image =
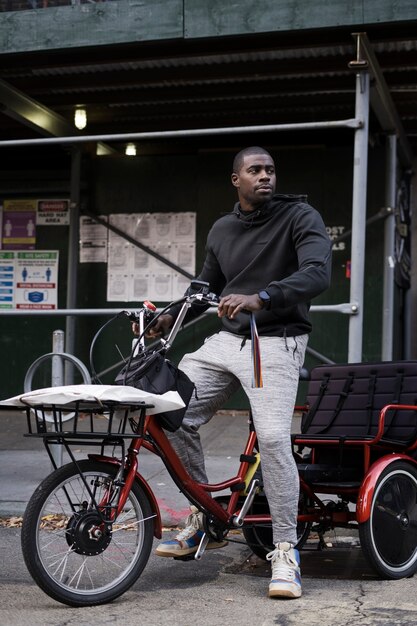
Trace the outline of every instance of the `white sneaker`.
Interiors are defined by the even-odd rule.
[[[268,554],[265,558],[271,562],[272,577],[269,587],[269,597],[277,597],[296,598],[300,597],[302,592],[301,585],[300,562],[299,552],[290,543],[285,542],[276,544],[275,549]]]
[[[202,537],[204,533],[202,519],[202,514],[196,507],[191,506],[191,513],[187,518],[185,524],[185,528],[178,533],[175,539],[166,541],[159,544],[155,552],[156,555],[164,557],[183,557],[195,553],[199,546]],[[206,547],[206,550],[220,548],[227,545],[227,541],[217,542],[210,540]]]

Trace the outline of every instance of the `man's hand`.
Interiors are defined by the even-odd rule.
[[[155,338],[165,334],[170,330],[174,322],[173,316],[169,314],[166,314],[159,316],[155,323],[150,327],[145,336],[148,338]]]
[[[145,336],[148,338],[156,338],[167,333],[173,325],[174,319],[170,314],[163,314],[156,320],[155,324],[150,327]],[[132,323],[132,330],[136,337],[139,333],[139,327],[137,323]]]
[[[218,317],[227,317],[231,319],[235,318],[237,314],[243,310],[250,311],[258,311],[262,309],[263,305],[262,301],[257,294],[250,295],[234,294],[230,294],[221,298],[218,308]]]

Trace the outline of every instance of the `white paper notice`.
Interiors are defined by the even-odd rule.
[[[107,262],[108,231],[107,227],[94,221],[92,218],[83,215],[80,219],[80,247],[79,251],[80,257],[80,263],[93,262]],[[101,219],[106,220],[106,216],[99,216]]]
[[[190,281],[163,261],[167,260],[192,275],[195,273],[195,257],[196,213],[192,212],[177,213],[168,212],[162,213],[115,214],[109,216],[110,223],[120,230],[159,255],[159,259],[111,231],[109,235],[108,256],[108,278],[107,297],[108,301],[128,301],[135,302],[147,299],[159,302],[169,302],[182,296]]]

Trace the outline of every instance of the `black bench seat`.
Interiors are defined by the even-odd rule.
[[[417,361],[398,361],[396,362],[366,363],[318,366],[312,370],[306,399],[309,409],[304,414],[302,420],[302,432],[293,437],[294,444],[302,444],[308,441],[326,444],[337,443],[354,444],[363,440],[371,444],[389,445],[405,449],[415,444],[417,437]]]
[[[297,450],[296,457],[300,478],[315,488],[334,493],[334,489],[357,490],[370,464],[380,456],[394,451],[417,456],[417,361],[402,361],[398,362],[367,363],[319,366],[312,370],[306,401],[308,409],[303,413],[301,433],[292,435],[292,441]]]

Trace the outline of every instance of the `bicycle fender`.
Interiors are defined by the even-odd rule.
[[[405,454],[396,453],[382,457],[372,464],[365,477],[362,483],[359,491],[356,509],[356,518],[358,523],[363,523],[369,520],[374,492],[379,478],[384,469],[394,462],[401,460],[417,465],[417,461]]]
[[[162,524],[159,506],[156,498],[152,490],[144,477],[136,471],[135,480],[138,482],[148,498],[150,505],[155,516],[154,521],[154,536],[158,539],[162,539]],[[116,466],[120,466],[121,462],[113,457],[109,457],[96,454],[88,454],[89,458],[96,461],[111,464]]]

